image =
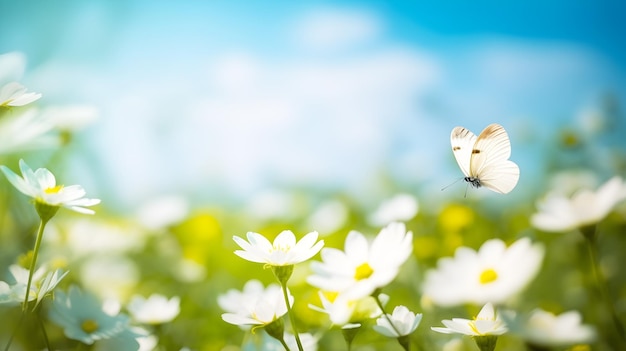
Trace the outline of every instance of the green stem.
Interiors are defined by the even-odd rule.
[[[45,227],[48,221],[41,219],[38,231],[32,258],[30,265],[29,273],[24,302],[22,307],[22,311],[26,311],[28,304],[29,297],[30,293],[30,289],[36,265],[36,263]]]
[[[285,283],[281,281],[281,285],[283,292],[284,298],[287,305],[288,312],[293,332],[298,348],[299,351],[303,351],[303,347],[296,327],[295,318],[289,299],[286,283]]]
[[[37,314],[37,320],[41,328],[44,339],[45,344],[47,348],[47,350],[53,350],[53,349],[50,345],[48,336],[46,331],[45,326],[41,317],[38,312]]]
[[[279,341],[282,345],[286,351],[290,351],[290,350],[287,344],[284,339],[279,339]]]
[[[498,337],[497,335],[485,335],[483,336],[477,336],[473,337],[474,341],[481,351],[494,351],[495,349]]]
[[[593,275],[596,281],[597,287],[600,292],[603,301],[607,310],[610,315],[615,328],[623,344],[626,343],[626,333],[623,325],[618,317],[610,296],[607,280],[600,268],[600,263],[598,255],[598,247],[595,232],[595,226],[592,230],[583,230],[583,234],[586,240],[592,268]]]
[[[290,351],[284,339],[284,323],[282,318],[278,318],[268,324],[264,325],[263,328],[268,335],[277,340],[282,344],[286,351]],[[253,334],[256,327],[251,330]]]
[[[410,339],[409,335],[402,335],[404,336],[399,336],[397,339],[399,343],[403,348],[406,351],[410,351]]]
[[[353,341],[356,335],[359,331],[360,329],[360,325],[359,327],[353,328],[342,328],[341,331],[347,346],[347,351],[351,351]]]

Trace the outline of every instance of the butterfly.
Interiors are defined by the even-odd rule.
[[[483,186],[495,192],[505,194],[510,192],[517,184],[520,172],[518,165],[509,160],[511,153],[511,147],[508,135],[504,128],[498,124],[490,124],[477,136],[467,129],[462,127],[455,127],[451,133],[451,144],[454,156],[461,170],[465,175],[464,180],[477,189]]]

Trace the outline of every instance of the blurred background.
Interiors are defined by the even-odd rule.
[[[238,329],[221,322],[215,297],[230,288],[240,289],[248,278],[274,281],[269,272],[236,258],[231,237],[256,230],[270,237],[290,228],[299,236],[316,229],[326,238],[327,246],[342,248],[345,234],[353,228],[375,235],[385,221],[373,219],[379,204],[397,194],[409,194],[411,211],[402,218],[416,234],[416,266],[407,269],[418,276],[461,244],[476,248],[489,237],[511,240],[522,235],[538,236],[550,245],[572,247],[550,258],[553,264],[540,279],[551,283],[567,267],[578,242],[531,231],[527,222],[538,198],[556,187],[596,186],[613,175],[626,175],[626,86],[625,3],[609,0],[499,2],[495,1],[301,1],[297,2],[100,0],[0,1],[0,54],[16,52],[25,60],[13,72],[29,90],[43,94],[36,107],[66,109],[77,116],[71,133],[60,133],[60,147],[22,151],[2,156],[2,163],[17,171],[17,159],[24,158],[32,168],[47,167],[67,184],[83,184],[89,196],[103,199],[94,218],[75,217],[67,212],[47,237],[48,259],[74,268],[74,279],[105,296],[126,299],[133,293],[155,292],[184,296],[180,321],[167,332],[166,349],[185,346],[212,351],[241,341]],[[511,136],[512,160],[520,166],[521,178],[514,192],[504,196],[482,189],[468,189],[460,182],[442,190],[462,177],[450,149],[450,130],[459,124],[478,134],[488,123],[501,123]],[[4,222],[2,268],[31,247],[35,214],[23,198],[8,192],[8,182],[1,182],[11,220]],[[542,299],[544,306],[585,309],[587,294],[576,289],[566,300],[555,291],[529,294],[528,308]],[[407,272],[393,291],[411,302],[407,289],[418,289]],[[313,328],[324,323],[302,303],[302,314]],[[316,295],[300,278],[293,287],[313,300]],[[619,258],[623,240],[607,244]],[[569,288],[577,278],[562,278],[563,289]],[[207,329],[203,335],[189,333],[189,327]],[[623,228],[623,216],[613,226]],[[257,268],[261,276],[249,276]]]
[[[513,144],[512,159],[522,167],[521,187],[538,186],[534,176],[545,163],[546,153],[538,144],[557,143],[558,130],[587,135],[608,129],[619,142],[625,126],[619,119],[626,90],[623,4],[617,1],[565,1],[512,3],[451,1],[440,4],[405,1],[292,2],[252,3],[245,1],[178,2],[130,1],[63,1],[51,5],[40,1],[2,2],[0,14],[0,52],[20,51],[27,57],[27,69],[21,83],[44,96],[38,104],[92,104],[100,117],[79,134],[68,161],[87,188],[115,209],[126,211],[158,194],[183,193],[203,201],[245,200],[270,186],[324,187],[369,197],[381,191],[381,180],[390,180],[441,196],[440,189],[460,177],[449,148],[449,131],[458,124],[478,133],[489,123],[498,122],[508,130]],[[458,186],[442,194],[455,197],[464,191]]]

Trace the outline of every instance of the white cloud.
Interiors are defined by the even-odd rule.
[[[25,55],[21,53],[17,52],[11,52],[0,55],[0,86],[13,81],[17,81],[21,79],[25,69],[26,61]]]
[[[546,118],[553,122],[562,123],[557,117],[569,118],[568,113],[574,113],[583,104],[592,99],[597,99],[599,93],[611,88],[617,79],[612,75],[616,71],[605,60],[584,47],[561,42],[548,42],[516,40],[511,38],[488,38],[474,41],[470,48],[447,53],[448,61],[447,67],[453,70],[447,82],[446,95],[450,96],[450,107],[454,109],[453,113],[463,112],[466,120],[480,121],[480,123],[495,122],[494,118],[510,119],[514,116],[532,116],[533,120],[541,120],[545,122]],[[481,128],[479,123],[474,129]]]
[[[377,38],[381,31],[380,18],[368,12],[361,10],[319,9],[308,13],[303,17],[298,19],[298,24],[295,29],[293,39],[300,45],[306,49],[319,50],[324,51],[350,47],[355,45],[362,44]]]
[[[515,41],[503,41],[487,42],[478,52],[477,59],[477,71],[482,72],[486,80],[498,85],[508,91],[522,91],[527,92],[539,88],[560,89],[568,89],[570,84],[575,84],[581,79],[588,79],[590,75],[597,76],[605,65],[600,59],[584,48],[562,43],[535,43],[513,42]]]
[[[237,54],[233,64],[227,63],[228,54],[216,60],[217,64],[210,72],[219,72],[220,79],[214,79],[210,94],[201,96],[190,112],[193,117],[180,126],[177,145],[207,144],[203,148],[203,158],[212,176],[228,175],[228,179],[254,187],[268,179],[297,183],[334,183],[345,184],[358,173],[369,174],[376,171],[389,149],[389,141],[398,122],[415,112],[414,99],[437,82],[440,68],[433,60],[415,50],[388,48],[379,52],[339,61],[332,60],[273,62],[256,59],[249,55]],[[242,67],[226,73],[217,67]],[[191,158],[197,158],[197,153],[179,152]],[[225,83],[228,89],[219,89]]]
[[[215,86],[218,89],[240,94],[245,92],[249,92],[259,84],[258,80],[261,79],[259,63],[252,55],[241,52],[237,52],[223,55],[216,60],[209,71],[209,78]]]

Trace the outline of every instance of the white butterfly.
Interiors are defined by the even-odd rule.
[[[465,176],[464,180],[476,188],[483,186],[493,191],[504,194],[509,193],[517,184],[520,172],[518,165],[509,160],[511,149],[509,138],[504,128],[498,124],[490,124],[477,136],[467,129],[462,127],[455,127],[451,133],[451,144],[454,155],[458,164]]]

